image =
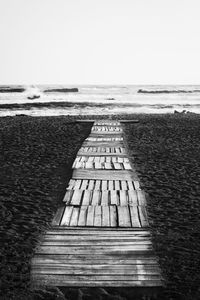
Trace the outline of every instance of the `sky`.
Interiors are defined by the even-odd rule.
[[[195,0],[0,0],[0,84],[200,84],[200,0]]]

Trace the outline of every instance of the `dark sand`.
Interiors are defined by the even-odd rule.
[[[67,182],[70,178],[72,162],[85,137],[89,134],[90,124],[80,124],[68,123],[74,118],[64,117],[13,117],[0,118],[1,152],[1,179],[0,184],[1,190],[0,201],[1,207],[0,228],[4,246],[0,250],[3,259],[1,263],[1,299],[64,299],[90,300],[149,299],[174,299],[195,300],[200,299],[199,283],[200,279],[200,240],[199,236],[200,228],[200,202],[199,198],[200,182],[200,121],[197,115],[139,115],[135,116],[121,116],[122,119],[129,118],[140,119],[140,124],[124,124],[128,146],[130,153],[138,153],[134,161],[145,190],[149,193],[148,209],[152,230],[154,247],[162,268],[163,275],[167,284],[164,296],[146,298],[135,294],[132,289],[43,289],[32,292],[29,286],[30,258],[32,257],[40,235],[48,228],[53,215],[61,202]],[[94,115],[86,118],[95,119]]]

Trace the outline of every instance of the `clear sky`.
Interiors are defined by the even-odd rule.
[[[200,84],[200,0],[195,0],[0,0],[0,84],[18,83],[22,84],[50,83],[61,84]]]

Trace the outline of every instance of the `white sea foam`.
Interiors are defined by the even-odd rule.
[[[132,85],[122,86],[94,86],[90,85],[86,86],[64,86],[60,85],[58,86],[37,85],[26,87],[26,91],[22,93],[0,93],[0,104],[12,104],[17,103],[19,104],[41,102],[39,103],[58,102],[70,102],[74,103],[74,107],[61,107],[45,108],[15,109],[0,109],[0,116],[20,114],[37,115],[52,115],[103,114],[137,113],[173,113],[175,109],[178,111],[187,110],[196,113],[200,113],[200,92],[188,93],[161,93],[155,94],[149,93],[138,93],[139,89],[154,91],[168,90],[171,91],[179,90],[190,91],[200,90],[200,86],[193,86],[189,85],[185,86],[136,86]],[[79,91],[78,93],[44,93],[44,89],[57,88],[64,88],[78,87]],[[40,95],[40,98],[33,100],[27,98],[34,95]],[[101,103],[103,105],[91,106],[89,105]],[[87,102],[86,106],[78,104]]]

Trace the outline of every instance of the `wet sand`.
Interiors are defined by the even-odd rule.
[[[85,138],[89,134],[90,124],[73,124],[74,117],[12,117],[0,118],[1,152],[1,194],[0,198],[1,210],[1,233],[4,244],[0,249],[3,259],[1,266],[1,276],[3,280],[2,291],[3,299],[89,299],[110,299],[114,300],[121,299],[200,299],[200,293],[198,289],[200,278],[200,240],[199,236],[200,226],[199,218],[200,212],[199,190],[200,170],[200,122],[198,115],[150,115],[124,116],[120,115],[122,119],[129,118],[140,119],[140,124],[125,124],[125,129],[130,155],[137,152],[137,156],[134,161],[145,190],[149,193],[148,209],[151,225],[155,250],[158,256],[167,285],[165,293],[162,297],[153,296],[149,298],[138,296],[131,290],[125,289],[60,289],[44,289],[32,292],[29,283],[30,260],[34,253],[34,248],[38,243],[40,235],[48,228],[53,215],[61,202],[67,182],[71,174],[71,166],[77,151]]]

